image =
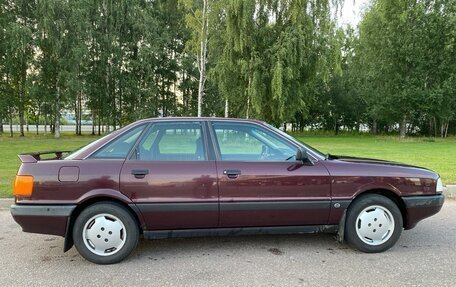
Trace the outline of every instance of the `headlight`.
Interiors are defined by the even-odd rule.
[[[441,178],[439,177],[437,181],[436,188],[436,193],[442,193],[443,191],[443,184]]]

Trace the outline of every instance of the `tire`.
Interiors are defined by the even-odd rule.
[[[384,196],[376,194],[369,194],[357,198],[348,209],[345,226],[345,239],[351,246],[363,252],[370,253],[376,253],[385,251],[392,247],[397,241],[402,233],[403,225],[403,220],[402,215],[396,203]]]
[[[76,248],[82,257],[91,262],[98,264],[112,264],[117,263],[129,256],[136,247],[139,239],[139,228],[135,218],[127,209],[118,203],[110,202],[101,202],[92,205],[84,209],[79,215],[74,223],[73,232],[73,240]]]

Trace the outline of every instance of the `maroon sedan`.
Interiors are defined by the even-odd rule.
[[[438,174],[423,168],[386,161],[326,155],[298,141],[281,131],[263,122],[250,120],[211,118],[164,118],[138,121],[114,132],[64,157],[57,151],[55,159],[41,160],[43,153],[19,154],[22,163],[16,178],[14,191],[16,202],[11,208],[11,214],[24,231],[65,236],[64,251],[75,245],[80,254],[88,260],[100,264],[116,263],[127,257],[136,247],[140,234],[149,239],[201,236],[257,234],[279,234],[325,232],[337,233],[340,241],[344,240],[363,252],[382,252],[393,246],[403,230],[412,228],[421,220],[438,212],[443,205],[442,184]]]

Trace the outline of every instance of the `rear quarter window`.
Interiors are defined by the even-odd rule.
[[[134,145],[136,141],[139,137],[143,131],[146,125],[141,125],[136,127],[135,127],[119,136],[101,148],[89,158],[95,159],[99,159],[103,158],[108,159],[125,159]]]

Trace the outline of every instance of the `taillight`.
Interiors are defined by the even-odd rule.
[[[15,197],[31,197],[33,190],[33,184],[34,180],[33,176],[27,175],[16,175],[16,177],[14,183],[14,189],[13,193]]]

